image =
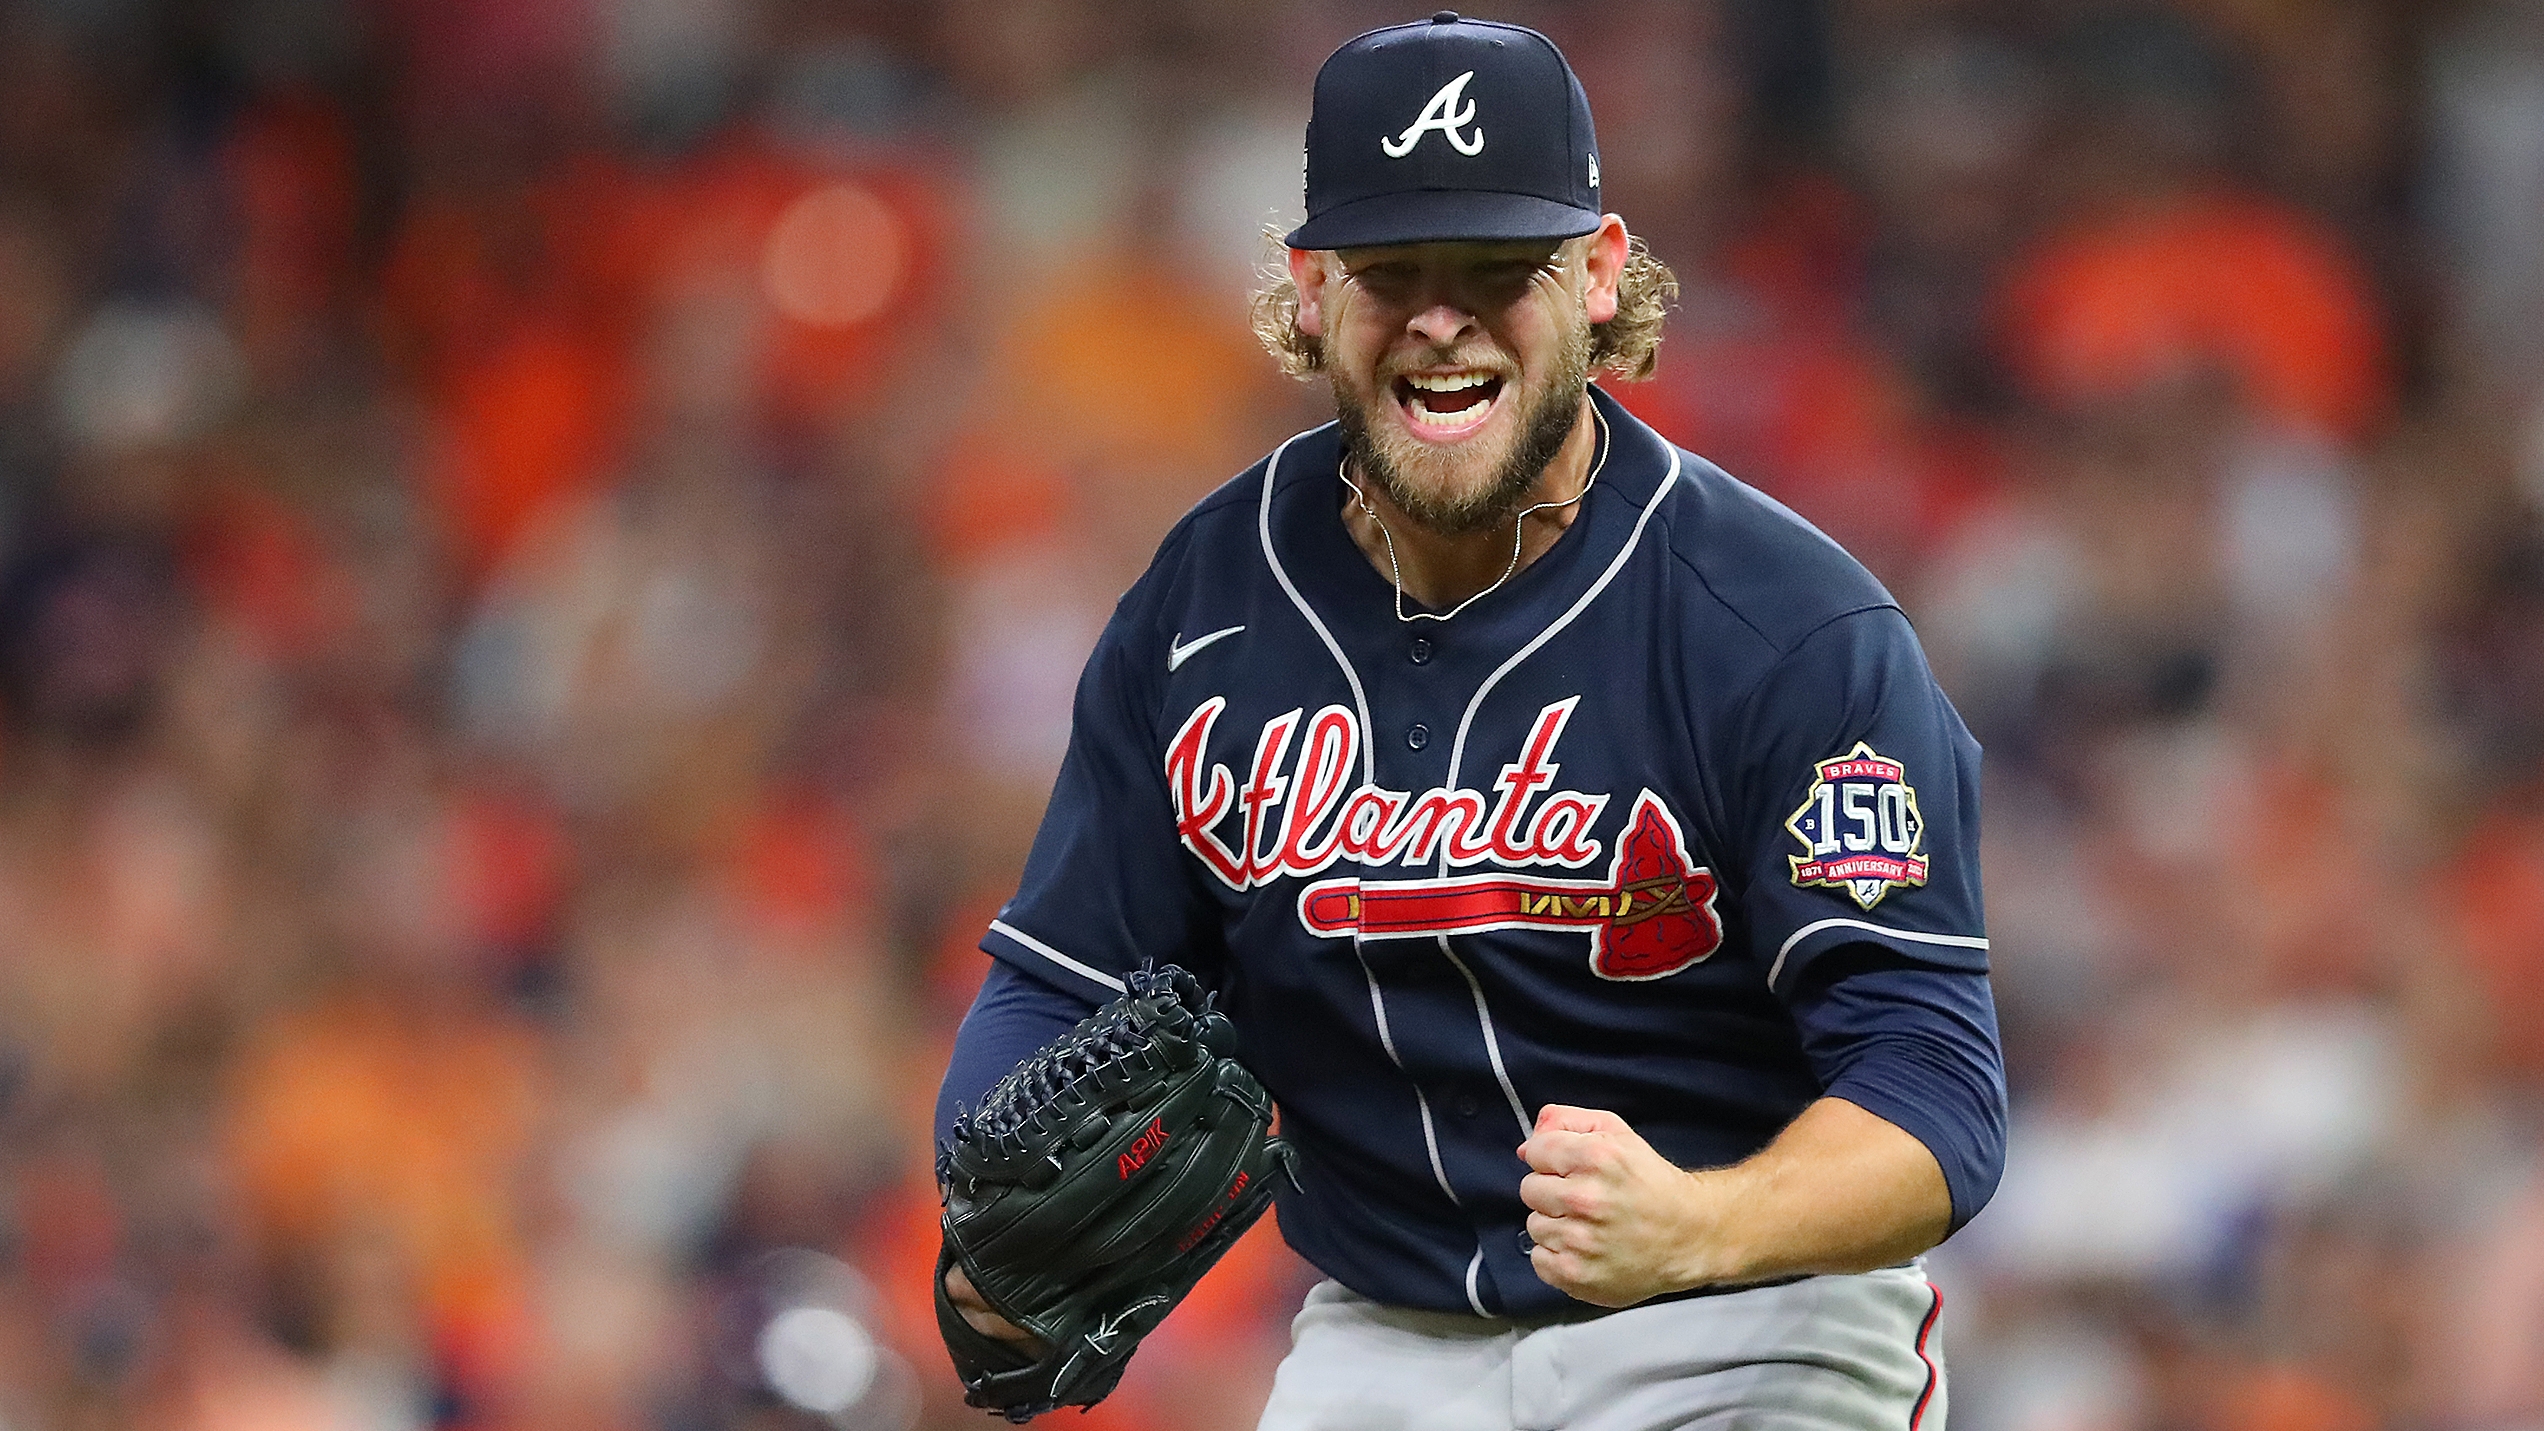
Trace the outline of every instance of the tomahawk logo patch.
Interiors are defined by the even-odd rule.
[[[1794,885],[1845,890],[1864,911],[1875,907],[1893,888],[1925,885],[1930,863],[1922,851],[1923,820],[1903,767],[1859,740],[1848,754],[1815,763],[1815,779],[1802,803],[1786,821],[1786,828],[1801,843],[1804,853],[1790,857]]]
[[[1299,896],[1299,917],[1310,932],[1324,938],[1397,939],[1521,929],[1586,932],[1589,968],[1599,977],[1622,982],[1663,978],[1710,957],[1722,945],[1723,931],[1715,906],[1718,884],[1711,870],[1691,864],[1678,823],[1658,796],[1646,789],[1637,799],[1605,880],[1579,880],[1519,875],[1486,875],[1394,881],[1367,881],[1354,877],[1320,881]]]

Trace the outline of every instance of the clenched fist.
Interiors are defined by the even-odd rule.
[[[1532,1134],[1517,1152],[1532,1170],[1521,1182],[1535,1272],[1547,1283],[1582,1301],[1618,1308],[1711,1281],[1724,1262],[1716,1245],[1720,1231],[1709,1212],[1714,1200],[1701,1175],[1673,1166],[1613,1112],[1550,1104],[1541,1109]]]
[[[1763,1150],[1731,1166],[1691,1171],[1673,1166],[1615,1113],[1561,1105],[1545,1105],[1519,1155],[1532,1170],[1521,1182],[1534,1269],[1542,1279],[1577,1299],[1619,1307],[1687,1288],[1823,1273],[1859,1272],[1903,1262],[1939,1242],[1950,1228],[1951,1196],[1936,1158],[1917,1137],[1842,1098],[1830,1096],[1812,1103]]]

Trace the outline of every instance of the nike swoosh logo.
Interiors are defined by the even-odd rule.
[[[1198,637],[1188,643],[1181,642],[1179,631],[1175,643],[1170,644],[1167,665],[1170,673],[1176,670],[1192,656],[1208,646],[1224,638],[1241,632],[1246,628],[1242,625],[1236,625]]]

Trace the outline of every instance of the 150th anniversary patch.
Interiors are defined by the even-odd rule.
[[[1786,828],[1800,843],[1805,853],[1790,857],[1793,883],[1799,887],[1824,887],[1846,891],[1867,912],[1896,887],[1925,885],[1930,864],[1922,851],[1923,820],[1903,767],[1859,740],[1848,754],[1815,763],[1815,779],[1802,803],[1786,821]]]

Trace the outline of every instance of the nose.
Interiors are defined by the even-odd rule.
[[[1465,309],[1453,302],[1437,299],[1408,318],[1408,332],[1435,346],[1447,346],[1457,341],[1475,327],[1475,320]]]

